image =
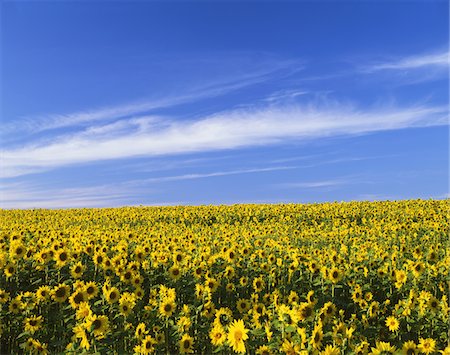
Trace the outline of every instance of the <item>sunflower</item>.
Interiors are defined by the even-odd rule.
[[[91,316],[92,314],[91,308],[87,302],[81,302],[78,306],[77,310],[76,311],[76,319],[80,320],[81,319],[85,319]]]
[[[160,345],[165,343],[165,336],[163,331],[157,331],[153,333],[157,344]]]
[[[33,316],[25,318],[24,323],[24,328],[26,332],[31,332],[29,333],[33,334],[41,328],[42,324],[43,317],[41,316]]]
[[[341,351],[337,348],[331,345],[327,345],[324,350],[319,353],[322,355],[340,355],[341,353]]]
[[[315,274],[319,272],[320,268],[317,263],[316,261],[310,261],[308,264],[308,268],[312,274]]]
[[[314,327],[314,328],[312,333],[310,342],[313,348],[319,351],[322,345],[323,335],[322,325],[318,324]]]
[[[93,281],[91,281],[87,283],[86,284],[84,287],[84,291],[86,292],[88,299],[90,299],[95,298],[98,294],[99,290],[97,284]]]
[[[385,323],[388,328],[391,332],[394,332],[398,330],[399,328],[399,322],[394,316],[390,316],[386,319]]]
[[[175,302],[171,299],[166,299],[162,301],[159,308],[159,312],[161,316],[168,318],[172,315],[176,307],[176,306]]]
[[[31,338],[28,338],[26,342],[21,345],[21,346],[25,351],[30,352],[33,350],[33,341],[36,339],[34,339],[30,337]]]
[[[209,319],[212,318],[215,312],[215,306],[213,302],[209,301],[203,305],[202,316],[203,316]]]
[[[331,282],[335,284],[339,282],[342,279],[343,275],[341,271],[338,268],[334,267],[330,269],[328,273],[328,277]]]
[[[48,349],[47,351],[48,344],[44,343],[42,343],[38,340],[33,340],[33,347],[34,351],[32,352],[35,352],[39,354],[46,355],[48,354]]]
[[[74,279],[80,279],[84,271],[84,265],[80,262],[78,262],[72,266],[71,270],[71,274]]]
[[[54,259],[56,263],[57,267],[61,268],[67,264],[69,260],[69,252],[63,248],[61,248],[56,251],[54,255]]]
[[[427,304],[429,308],[434,314],[438,313],[439,309],[439,301],[436,297],[432,296],[431,296],[427,303]]]
[[[182,275],[181,276],[181,271],[179,267],[176,265],[172,265],[174,266],[170,267],[168,271],[169,275],[169,276],[173,281],[177,281]]]
[[[10,298],[10,294],[9,293],[2,289],[0,289],[0,304],[6,304],[4,303],[8,302],[9,298]]]
[[[182,354],[191,353],[195,352],[193,350],[193,338],[187,334],[184,334],[179,342],[179,347],[181,355]]]
[[[415,263],[414,264],[412,267],[412,272],[415,278],[419,278],[421,274],[422,274],[425,269],[423,262],[419,261]]]
[[[247,330],[242,319],[238,320],[235,320],[230,326],[228,330],[227,341],[228,339],[228,345],[233,348],[234,351],[240,353],[245,353],[246,350],[244,340],[248,339]]]
[[[148,330],[146,330],[146,326],[145,323],[141,323],[143,322],[139,323],[137,327],[136,326],[135,334],[135,338],[138,340],[142,340],[144,336],[148,334]]]
[[[373,347],[370,349],[372,350],[371,354],[375,355],[388,354],[395,354],[397,351],[396,347],[392,345],[388,342],[377,341],[376,343],[376,347],[375,348]]]
[[[359,303],[361,300],[363,295],[362,292],[361,287],[358,285],[352,292],[352,299],[355,303]]]
[[[86,321],[86,328],[92,332],[96,338],[100,339],[104,337],[109,331],[109,320],[107,316],[103,315],[99,316],[95,315],[91,315]]]
[[[179,332],[188,332],[190,327],[191,327],[192,323],[191,319],[187,316],[181,316],[177,322],[177,325],[176,323]]]
[[[238,313],[244,314],[248,312],[250,308],[250,302],[246,299],[241,299],[243,298],[239,299],[238,300],[236,304],[237,310],[240,312]]]
[[[296,291],[290,291],[290,293],[288,297],[288,301],[289,305],[297,304],[299,301],[299,297]]]
[[[219,283],[216,279],[208,277],[205,281],[205,282],[204,286],[209,288],[211,291],[211,293],[214,293],[217,289],[219,285]]]
[[[288,340],[289,339],[284,339],[283,344],[282,342],[280,351],[286,354],[301,354],[300,351],[300,345]]]
[[[185,260],[185,258],[182,252],[180,251],[178,251],[174,253],[173,258],[174,262],[180,264]]]
[[[404,343],[402,347],[402,354],[407,355],[413,355],[417,353],[417,347],[414,341],[408,341]]]
[[[309,302],[302,302],[298,308],[297,315],[300,321],[306,321],[311,320],[314,316],[314,304]]]
[[[148,335],[142,340],[142,342],[140,346],[140,353],[145,354],[153,353],[155,350],[154,346],[157,342],[156,341],[152,336]]]
[[[48,262],[50,259],[50,254],[48,250],[47,249],[43,249],[45,250],[41,250],[34,258],[41,264],[44,264]]]
[[[194,277],[196,277],[198,279],[202,277],[204,273],[204,269],[202,265],[200,265],[196,267],[193,271]]]
[[[443,355],[450,355],[450,345],[449,345],[442,350],[439,352]]]
[[[407,275],[406,271],[402,270],[396,270],[395,273],[395,281],[396,279],[395,286],[398,290],[399,289],[406,283],[407,279]]]
[[[236,259],[237,255],[234,249],[232,248],[225,252],[225,258],[229,263],[233,263]]]
[[[368,347],[369,345],[365,340],[358,345],[356,346],[354,351],[355,355],[366,355],[368,352]]]
[[[225,341],[227,337],[226,333],[223,327],[219,324],[215,323],[214,327],[210,330],[209,335],[209,336],[211,340],[211,344],[215,346],[221,346]]]
[[[419,351],[425,354],[430,354],[434,352],[435,352],[436,342],[434,339],[430,338],[425,338],[427,339],[421,338],[420,337],[418,347]]]
[[[265,285],[265,283],[262,277],[261,276],[259,277],[254,279],[253,282],[253,287],[255,291],[255,292],[259,293],[260,292],[264,289]]]
[[[24,307],[24,305],[22,301],[21,301],[19,297],[15,297],[10,303],[8,308],[10,312],[14,314],[18,314]]]
[[[16,272],[16,268],[14,264],[10,263],[8,263],[4,268],[4,273],[7,279],[12,277],[15,273]]]
[[[25,255],[27,250],[26,249],[25,245],[20,241],[16,241],[10,244],[10,255],[11,259],[15,259],[16,260],[20,259]]]
[[[315,291],[311,290],[307,293],[306,300],[307,302],[313,304],[314,306],[317,302],[314,298],[314,292]]]
[[[107,256],[103,253],[101,252],[96,252],[93,257],[93,261],[96,266],[98,267],[102,266],[103,263],[106,257]]]
[[[91,345],[87,336],[85,327],[82,325],[78,325],[74,327],[73,328],[74,338],[76,339],[80,339],[80,347],[83,349],[89,350],[91,346]]]
[[[225,290],[229,293],[231,293],[235,291],[235,287],[234,283],[230,283],[232,282],[228,283],[227,284],[225,288]]]
[[[270,348],[266,345],[260,345],[256,351],[256,354],[259,355],[271,355],[273,354]]]
[[[135,287],[140,287],[142,284],[144,280],[142,276],[138,273],[134,275],[131,281],[132,285]]]
[[[324,314],[325,319],[327,319],[327,320],[332,318],[336,312],[336,307],[332,302],[329,302],[325,303],[321,310],[321,313]]]
[[[67,285],[63,283],[64,284],[60,284],[57,286],[55,286],[51,293],[53,300],[59,303],[63,303],[68,297],[70,292],[70,287]]]
[[[119,302],[120,302],[119,306],[119,310],[121,314],[125,317],[128,317],[131,313],[135,305],[131,300],[125,299],[120,299]]]
[[[143,298],[145,293],[143,289],[139,286],[135,288],[134,292],[133,292],[137,299],[141,299]]]
[[[242,287],[243,287],[247,286],[248,282],[248,277],[244,276],[241,277],[239,282]]]
[[[120,297],[120,293],[118,289],[115,287],[111,287],[108,291],[107,289],[105,293],[104,291],[104,295],[108,303],[111,304],[118,302]]]
[[[253,311],[260,316],[266,313],[266,308],[264,304],[262,303],[255,303],[253,306]]]
[[[225,308],[223,307],[217,310],[216,310],[215,314],[214,325],[218,325],[222,327],[227,327],[230,322],[231,322],[232,318],[232,312],[229,308]]]
[[[120,276],[121,281],[126,284],[131,284],[133,277],[135,276],[133,270],[130,269],[126,269],[125,271],[124,269]]]
[[[77,290],[69,297],[69,301],[73,309],[77,309],[80,304],[87,301],[88,300],[88,296],[86,292],[83,290]]]
[[[438,253],[433,249],[431,249],[428,254],[428,261],[431,263],[433,263],[437,261],[438,259]]]

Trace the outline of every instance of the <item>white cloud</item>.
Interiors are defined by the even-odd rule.
[[[284,143],[294,140],[304,140],[343,135],[354,135],[387,130],[448,124],[447,117],[448,111],[446,107],[432,107],[422,106],[402,108],[394,107],[361,111],[353,107],[341,105],[322,107],[293,105],[286,107],[267,107],[228,111],[195,120],[175,120],[151,117],[138,119],[122,120],[118,126],[110,125],[99,125],[67,135],[56,136],[52,142],[34,142],[19,148],[4,149],[0,154],[3,168],[0,172],[0,177],[11,177],[69,165],[124,158],[172,155]]]
[[[126,204],[128,200],[133,205],[135,200],[139,200],[143,193],[147,195],[157,192],[160,193],[161,189],[152,188],[154,184],[166,182],[199,179],[233,175],[252,174],[292,169],[297,168],[294,166],[273,166],[271,167],[266,167],[247,169],[242,169],[204,173],[176,175],[126,181],[86,187],[78,187],[64,188],[40,186],[29,183],[21,183],[17,182],[5,183],[0,187],[0,208],[58,208],[87,207],[118,206]],[[159,202],[151,205],[181,204],[181,202]]]
[[[341,180],[342,179],[338,179],[334,180],[330,180],[312,181],[299,182],[282,184],[281,184],[277,186],[289,188],[295,188],[308,189],[315,188],[330,187],[339,185],[343,185],[349,183],[349,181]]]
[[[34,117],[23,117],[16,121],[7,124],[3,124],[2,129],[3,133],[37,133],[49,130],[81,126],[89,126],[93,124],[109,122],[119,119],[128,119],[137,115],[141,115],[157,110],[194,102],[204,99],[221,96],[268,80],[275,74],[285,71],[301,70],[304,67],[299,63],[295,61],[279,61],[275,62],[270,62],[270,66],[263,67],[256,70],[250,71],[243,75],[235,76],[230,75],[230,79],[211,81],[193,88],[186,89],[184,93],[177,95],[167,95],[116,106],[104,107],[67,114],[53,114]]]
[[[449,51],[444,52],[436,53],[413,56],[411,56],[395,60],[374,64],[364,69],[368,72],[373,72],[381,70],[406,70],[410,69],[431,68],[448,68],[450,63],[449,58]]]
[[[203,173],[189,174],[170,176],[151,178],[140,181],[142,182],[162,182],[173,181],[188,180],[204,178],[225,176],[234,175],[249,174],[254,173],[269,172],[283,170],[295,169],[295,166],[276,166],[274,167],[260,168],[248,169],[244,169],[227,171],[223,171],[208,173]]]

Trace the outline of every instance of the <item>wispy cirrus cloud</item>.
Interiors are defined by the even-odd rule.
[[[133,189],[127,183],[109,184],[105,184],[87,187],[72,187],[68,188],[62,187],[47,187],[24,182],[20,183],[10,183],[2,184],[0,191],[0,208],[52,208],[85,207],[97,207],[117,205],[123,204],[129,198],[137,195],[137,191]]]
[[[93,126],[70,134],[55,136],[51,142],[36,141],[19,148],[5,149],[0,152],[3,168],[0,172],[2,177],[11,177],[71,165],[134,157],[150,157],[222,150],[261,146],[336,136],[362,134],[387,130],[440,125],[447,125],[448,107],[439,107],[425,106],[376,108],[361,110],[353,106],[336,104],[329,107],[311,105],[269,106],[232,110],[192,120],[175,119],[152,116],[120,121],[118,125],[113,124]]]
[[[256,173],[271,172],[275,171],[295,169],[297,166],[274,166],[272,167],[259,168],[247,169],[242,169],[226,171],[222,171],[207,173],[183,174],[184,175],[167,176],[152,178],[147,179],[138,181],[141,183],[163,182],[176,181],[198,179],[216,177],[235,175],[250,174]]]
[[[444,51],[404,57],[377,63],[363,67],[363,71],[371,73],[383,70],[408,70],[428,68],[435,69],[448,69],[450,63],[449,58],[449,54],[448,50]]]
[[[297,166],[268,166],[266,167],[257,167],[249,169],[239,169],[190,174],[185,174],[156,177],[152,178],[129,180],[120,182],[97,185],[86,187],[72,187],[68,188],[52,187],[38,185],[28,182],[15,182],[2,184],[0,188],[0,208],[32,208],[36,207],[45,208],[99,207],[108,206],[118,206],[127,204],[127,201],[132,201],[138,199],[144,192],[148,195],[159,193],[162,191],[160,187],[156,188],[154,184],[177,181],[202,179],[236,175],[267,173],[285,170],[295,169]],[[179,204],[182,202],[159,202],[154,205]]]
[[[280,187],[287,188],[293,188],[308,189],[315,188],[332,187],[349,183],[350,182],[342,179],[336,179],[334,180],[329,180],[309,181],[297,182],[281,184],[277,185]]]
[[[2,130],[5,135],[9,133],[34,133],[71,127],[85,127],[101,123],[107,123],[119,119],[127,119],[156,111],[162,109],[169,108],[210,98],[217,97],[276,78],[302,70],[303,65],[300,61],[285,60],[281,61],[271,62],[269,66],[249,71],[245,74],[235,75],[227,79],[217,80],[181,90],[176,94],[172,94],[140,100],[134,102],[106,107],[102,107],[66,114],[52,114],[29,117],[23,117],[17,122],[3,124]]]

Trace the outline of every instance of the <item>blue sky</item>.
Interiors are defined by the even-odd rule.
[[[227,1],[72,2],[5,1],[1,2],[1,128],[0,207],[5,208],[99,207],[103,206],[307,202],[425,198],[443,198],[448,196],[448,154],[449,4],[445,1],[318,2],[306,1]]]

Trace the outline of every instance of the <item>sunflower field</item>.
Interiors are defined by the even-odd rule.
[[[308,204],[254,205],[178,207],[138,207],[54,210],[0,210],[0,354],[84,353],[89,354],[176,354],[180,353],[213,354],[249,353],[254,354],[449,354],[449,295],[450,273],[448,200],[413,200],[403,201]]]

